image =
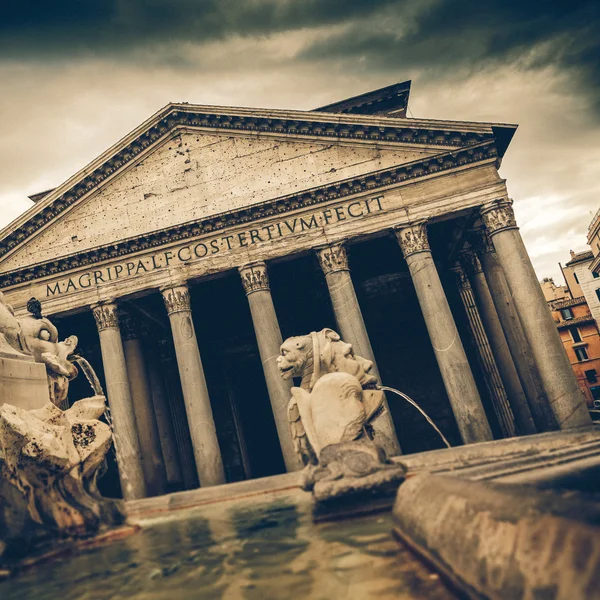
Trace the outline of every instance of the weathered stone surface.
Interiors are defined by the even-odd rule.
[[[249,205],[268,197],[275,197],[420,158],[437,152],[430,149],[393,149],[300,141],[289,141],[233,135],[184,133],[162,145],[140,163],[109,184],[95,197],[62,219],[63,226],[41,234],[29,245],[7,262],[6,268],[14,268],[30,262],[34,256],[36,262],[97,246],[122,237],[123,227],[132,236],[178,224],[185,213],[187,221]],[[94,217],[100,212],[107,217],[99,221]],[[73,231],[77,232],[77,241],[72,240]]]
[[[98,420],[104,409],[104,397],[93,397],[76,403],[71,409],[63,412],[50,402],[40,409],[29,411],[6,404],[0,406],[0,553],[4,551],[3,560],[10,561],[47,543],[71,537],[85,537],[95,534],[104,526],[118,524],[124,521],[124,515],[120,502],[101,498],[96,487],[96,477],[112,441],[110,427]]]
[[[317,205],[306,205],[292,215],[269,211],[260,211],[253,220],[222,221],[227,227],[216,231],[214,225],[207,229],[190,225],[188,239],[176,243],[166,235],[164,247],[144,247],[144,238],[134,244],[141,251],[133,258],[112,253],[115,239],[120,239],[121,228],[117,237],[111,236],[109,250],[98,253],[107,258],[101,265],[83,265],[79,263],[40,282],[34,281],[23,286],[18,285],[6,290],[10,302],[21,311],[32,294],[43,300],[46,314],[52,314],[95,303],[100,300],[173,284],[176,279],[192,279],[216,272],[238,267],[254,260],[266,260],[310,249],[321,244],[370,234],[417,218],[430,217],[474,207],[505,193],[505,187],[494,166],[490,163],[476,169],[403,184],[401,189],[390,189],[379,195],[370,192]],[[71,238],[80,236],[77,227],[59,221],[51,230]],[[171,210],[178,223],[189,223],[190,215],[177,204]],[[123,214],[119,207],[112,207],[115,222],[121,223]],[[10,269],[12,255],[0,262],[2,271]],[[68,250],[74,254],[80,251],[76,244]],[[252,231],[261,237],[252,239]]]
[[[319,454],[319,465],[307,467],[303,484],[305,489],[311,489],[319,512],[325,508],[335,511],[348,505],[363,502],[367,507],[369,502],[392,497],[405,476],[406,469],[402,464],[388,462],[384,451],[367,438],[346,442],[336,443],[326,446]]]
[[[536,491],[531,488],[487,484],[447,477],[423,474],[410,478],[400,487],[394,508],[395,532],[457,582],[469,593],[495,599],[532,598],[550,597],[559,600],[583,600],[598,596],[598,574],[600,570],[600,506],[572,493],[566,496]]]
[[[39,408],[49,401],[48,380],[45,365],[34,362],[32,358],[24,355],[19,358],[8,358],[0,355],[0,390],[2,390],[2,401],[15,406],[28,410]]]

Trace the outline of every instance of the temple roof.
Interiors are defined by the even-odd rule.
[[[315,112],[343,113],[348,114],[382,115],[402,118],[406,117],[407,110],[410,93],[411,80],[391,85],[314,109]]]

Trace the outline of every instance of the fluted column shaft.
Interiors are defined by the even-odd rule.
[[[114,442],[122,491],[125,501],[147,497],[147,492],[135,415],[128,378],[127,369],[117,314],[117,305],[113,302],[106,302],[92,306],[93,313],[99,333],[101,351],[114,437]]]
[[[483,271],[507,341],[516,368],[525,394],[530,411],[538,431],[543,432],[558,429],[557,422],[551,409],[528,341],[525,335],[519,315],[503,268],[487,232],[483,229],[479,231],[479,243],[477,249]]]
[[[374,363],[371,372],[381,382],[380,375],[350,274],[346,247],[344,243],[336,243],[317,248],[316,250],[320,265],[324,273],[340,335],[344,341],[352,345],[354,353]],[[375,439],[383,448],[389,456],[399,455],[401,451],[391,414],[386,399],[384,399],[385,411],[377,418],[372,423],[375,433]]]
[[[466,264],[473,292],[480,316],[492,350],[515,420],[518,432],[522,435],[533,434],[537,431],[518,372],[516,368],[489,288],[479,260],[474,251],[470,251],[462,253],[462,259]]]
[[[491,238],[499,261],[505,274],[522,326],[537,367],[550,406],[558,424],[561,429],[582,426],[591,424],[591,419],[584,396],[581,392],[548,307],[534,270],[516,224],[511,200],[500,200],[485,205],[481,210],[482,219]]]
[[[409,269],[441,374],[456,420],[463,442],[468,443],[492,440],[492,435],[482,403],[461,341],[430,250],[425,223],[419,221],[409,226],[398,228],[396,234]]]
[[[191,314],[190,297],[187,285],[178,285],[161,290],[170,321],[188,422],[200,485],[203,487],[225,483],[224,470],[210,400]]]
[[[515,421],[503,383],[480,315],[475,302],[475,298],[469,281],[461,265],[457,263],[452,270],[455,274],[460,296],[466,313],[472,335],[475,342],[477,357],[485,382],[503,437],[514,437],[516,433]]]
[[[282,342],[282,337],[270,290],[267,268],[265,262],[259,261],[240,267],[239,272],[249,305],[273,414],[285,465],[287,471],[300,470],[304,466],[294,448],[289,426],[287,408],[291,395],[292,382],[283,379],[278,369],[276,360],[279,355]]]

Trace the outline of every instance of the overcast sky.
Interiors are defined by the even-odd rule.
[[[0,228],[31,206],[27,195],[57,186],[169,101],[257,107],[309,109],[389,84],[413,79],[409,116],[424,118],[509,122],[520,124],[500,170],[515,201],[517,218],[538,274],[561,280],[557,263],[569,260],[569,249],[586,250],[586,228],[600,204],[600,12],[595,1],[373,0],[57,0],[4,0],[0,17]]]

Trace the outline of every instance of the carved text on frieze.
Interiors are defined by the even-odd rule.
[[[228,235],[223,235],[206,240],[191,243],[114,265],[106,266],[55,282],[46,284],[46,297],[52,297],[110,283],[132,277],[139,276],[160,269],[166,269],[178,264],[188,264],[208,257],[261,243],[292,236],[315,230],[322,230],[330,225],[343,221],[366,217],[371,214],[378,213],[384,210],[383,195],[354,201],[338,206],[256,227]]]

